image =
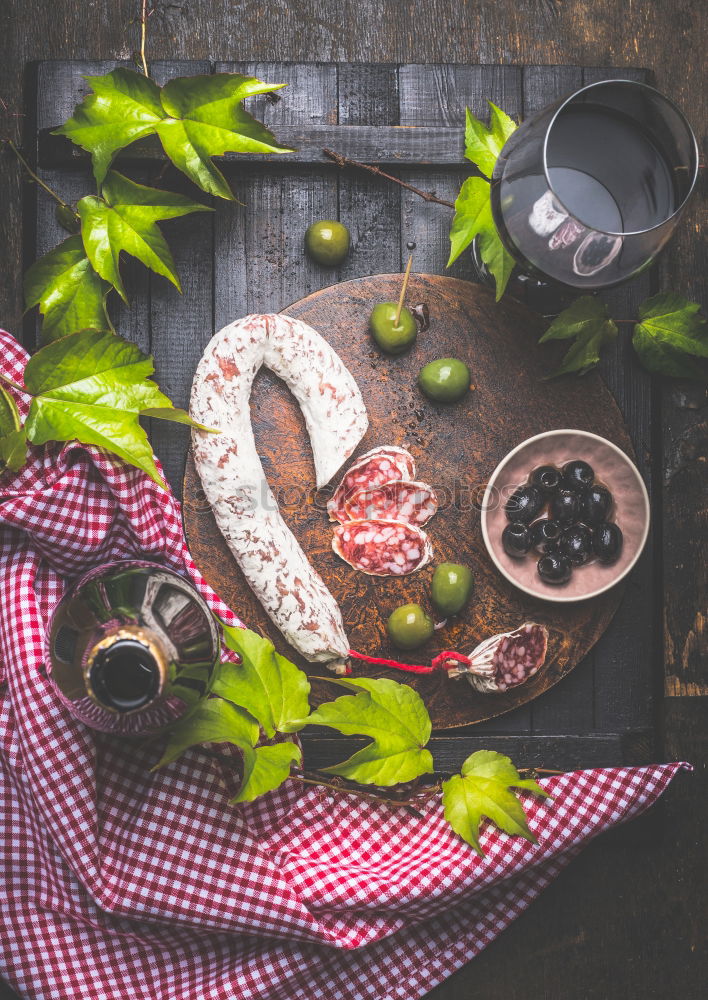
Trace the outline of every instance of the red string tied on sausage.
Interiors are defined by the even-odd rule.
[[[370,656],[360,653],[354,650],[349,650],[349,656],[362,661],[395,669],[414,674],[430,674],[442,669],[459,673],[470,667],[470,658],[456,651],[443,651],[434,658],[430,665],[420,664],[409,664],[390,659]]]

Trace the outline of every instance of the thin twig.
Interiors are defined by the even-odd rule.
[[[397,306],[394,323],[394,326],[398,327],[401,311],[402,310],[412,266],[413,254],[410,253],[405,272],[402,286]]]
[[[531,774],[540,775],[559,776],[565,773],[564,771],[555,770],[536,767],[518,768],[520,774]]]
[[[322,151],[325,156],[332,160],[341,168],[352,166],[365,170],[375,175],[391,181],[410,191],[428,202],[432,202],[443,205],[454,210],[454,204],[446,200],[439,198],[432,192],[427,192],[413,186],[400,179],[381,170],[377,167],[354,160],[325,147]]]
[[[73,212],[70,206],[43,181],[39,177],[32,169],[13,141],[7,138],[2,140],[8,145],[33,180],[61,206],[68,209]],[[76,213],[73,213],[77,218]]]
[[[339,793],[344,793],[364,798],[371,799],[393,806],[400,807],[409,807],[414,804],[412,801],[392,799],[372,792],[366,792],[358,789],[337,785],[319,778],[308,778],[298,774],[291,774],[289,779],[294,780],[307,784],[324,787]]]
[[[149,74],[146,58],[147,19],[148,20],[147,0],[142,0],[141,6],[140,25],[141,31],[140,52],[140,56],[142,64],[142,68],[145,76],[148,78]]]
[[[5,375],[0,372],[0,379],[11,387],[20,392],[27,395],[31,395],[27,389],[15,382]]]

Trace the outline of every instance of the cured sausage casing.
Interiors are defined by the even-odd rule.
[[[344,671],[349,646],[338,605],[282,518],[264,474],[251,427],[249,400],[254,378],[263,364],[283,380],[296,398],[304,416],[312,448],[318,488],[326,484],[352,453],[369,426],[366,411],[357,383],[330,345],[310,326],[284,315],[250,315],[225,327],[211,339],[198,366],[192,388],[190,411],[192,418],[222,433],[214,434],[193,430],[194,459],[205,493],[219,527],[256,596],[288,642],[312,662],[327,662],[332,669]]]

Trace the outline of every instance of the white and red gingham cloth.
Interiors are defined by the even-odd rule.
[[[195,751],[155,774],[148,773],[160,750],[94,734],[72,719],[54,695],[42,669],[43,629],[67,579],[99,561],[141,553],[189,574],[213,609],[224,618],[237,621],[200,577],[184,545],[178,503],[142,474],[93,449],[71,445],[34,449],[29,466],[0,489],[0,974],[22,997],[65,1000],[415,1000],[475,955],[520,914],[592,837],[650,807],[681,767],[677,764],[577,772],[543,781],[554,801],[523,797],[537,846],[486,826],[482,840],[487,856],[482,860],[449,830],[437,805],[422,817],[316,788],[286,787],[249,806],[231,808],[225,800],[234,790],[234,759],[215,760]],[[0,370],[21,384],[26,354],[9,335],[0,333]]]

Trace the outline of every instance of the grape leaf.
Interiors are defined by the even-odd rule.
[[[487,268],[495,280],[495,298],[497,302],[502,298],[515,265],[514,259],[508,252],[502,243],[492,219],[490,210],[491,225],[479,233],[479,249],[480,255]]]
[[[239,747],[246,753],[255,745],[259,735],[258,725],[245,711],[219,698],[207,698],[200,702],[196,708],[172,727],[169,731],[169,739],[161,758],[152,770],[159,768],[177,759],[190,747],[205,743],[229,742]]]
[[[209,157],[227,152],[258,153],[289,152],[277,144],[274,135],[242,107],[243,99],[279,89],[286,84],[268,84],[251,77],[225,73],[172,79],[161,89],[151,80],[133,70],[117,69],[105,75],[86,78],[94,91],[75,109],[74,116],[53,133],[64,135],[91,154],[95,179],[100,188],[117,152],[138,139],[157,133],[167,155],[177,167],[206,192],[228,199],[234,199],[229,185]]]
[[[24,373],[25,387],[33,397],[25,426],[28,439],[35,444],[76,439],[83,443],[102,447],[148,473],[159,485],[165,485],[156,468],[152,451],[138,417],[146,408],[173,409],[169,400],[149,378],[155,372],[152,359],[142,354],[137,346],[112,333],[87,330],[66,336],[43,347],[29,360]],[[174,410],[176,418],[182,422],[190,419],[183,411]]]
[[[110,171],[102,188],[102,196],[87,195],[78,202],[77,210],[81,220],[82,237],[87,256],[98,274],[113,285],[127,304],[127,298],[119,271],[119,258],[122,251],[134,256],[154,272],[167,278],[181,291],[172,256],[164,237],[155,223],[162,220],[168,220],[195,212],[212,211],[209,207],[192,202],[181,195],[137,184],[115,171]]]
[[[271,738],[276,731],[288,732],[288,724],[306,716],[309,711],[308,697],[310,685],[305,673],[284,657],[277,654],[271,642],[250,630],[222,624],[226,646],[240,655],[242,661],[241,665],[225,662],[218,666],[212,689],[214,693],[244,708],[257,719],[267,736]]]
[[[93,268],[85,253],[81,237],[77,235],[68,238],[33,264],[26,273],[24,281],[25,304],[28,309],[38,304],[43,317],[41,336],[42,342],[47,342],[87,328],[102,330],[108,329],[104,300],[111,286],[102,280]]]
[[[491,208],[489,182],[479,177],[469,177],[463,183],[455,203],[455,213],[450,231],[451,250],[447,266],[449,267],[471,243],[477,235],[480,239],[480,255],[495,279],[497,302],[502,297],[514,266],[514,260],[504,247],[498,235],[493,219]]]
[[[26,437],[17,406],[12,396],[0,384],[0,473],[6,470],[13,472],[17,471],[24,465],[26,457]]]
[[[601,347],[617,338],[617,326],[609,316],[607,306],[597,297],[586,295],[577,299],[557,316],[538,342],[543,343],[553,340],[574,340],[558,368],[549,378],[574,372],[583,375],[599,362]]]
[[[372,742],[342,763],[323,770],[365,784],[391,785],[411,780],[420,775],[434,771],[432,757],[425,746],[431,735],[431,721],[422,699],[410,686],[385,679],[358,678],[340,679],[327,678],[331,682],[357,692],[320,705],[300,726],[314,724],[327,726],[347,735],[362,735],[372,737]]]
[[[244,759],[244,773],[242,783],[238,793],[230,802],[234,804],[242,802],[249,802],[262,795],[277,788],[289,777],[292,763],[300,763],[302,756],[301,750],[294,743],[284,743],[252,748],[246,746],[242,747]]]
[[[474,116],[467,107],[466,112],[465,145],[465,157],[475,164],[486,177],[490,178],[500,152],[510,135],[516,130],[517,126],[509,116],[489,100],[490,114],[490,126],[486,126]]]
[[[450,231],[451,250],[447,266],[449,267],[471,243],[474,238],[489,222],[491,218],[490,195],[490,185],[485,179],[477,177],[469,177],[463,183],[455,202],[455,213]]]
[[[154,132],[156,123],[165,115],[160,100],[160,88],[149,78],[132,70],[118,68],[104,75],[85,77],[93,90],[76,108],[73,116],[52,133],[65,136],[91,154],[94,175],[98,186],[102,184],[115,154],[127,145]]]
[[[274,91],[286,85],[265,83],[256,79],[234,74],[221,73],[212,75],[177,78],[168,82],[162,90],[161,101],[167,116],[156,123],[156,129],[166,153],[175,165],[207,193],[231,200],[233,195],[227,181],[209,157],[227,152],[278,153],[291,151],[277,145],[274,135],[241,106],[244,99],[255,95]]]
[[[462,766],[461,773],[443,782],[442,797],[445,817],[458,835],[475,849],[480,856],[484,855],[479,838],[479,830],[483,817],[487,817],[501,829],[509,834],[523,837],[533,843],[538,842],[529,829],[523,807],[510,788],[524,789],[542,797],[548,797],[548,793],[534,780],[522,779],[509,758],[493,751],[477,751],[468,757]]]
[[[702,380],[706,380],[706,367],[697,360],[708,358],[708,324],[703,316],[699,314],[700,305],[674,293],[665,293],[656,295],[644,301],[639,308],[639,321],[634,328],[632,342],[643,366],[651,372],[658,374]]]

